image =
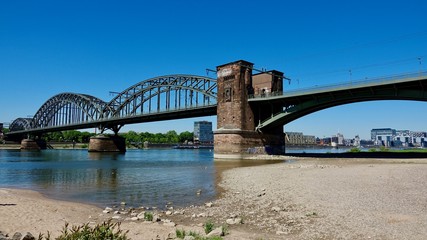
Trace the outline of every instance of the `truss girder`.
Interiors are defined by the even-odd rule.
[[[26,130],[31,128],[31,124],[32,120],[31,118],[17,118],[10,124],[9,129],[11,131],[17,131]]]
[[[156,112],[161,112],[198,107],[212,106],[216,104],[217,92],[217,83],[215,79],[191,75],[168,75],[145,80],[130,87],[119,94],[108,103],[108,108],[103,113],[103,118],[117,118],[149,114]]]
[[[52,97],[41,106],[34,116],[31,123],[31,128],[40,128],[75,124],[98,120],[102,115],[102,111],[107,107],[107,103],[95,97],[86,94],[66,93],[62,93]]]
[[[191,75],[167,75],[146,80],[132,86],[120,93],[108,103],[90,95],[71,93],[63,93],[53,96],[42,105],[36,113],[33,118],[24,119],[22,118],[16,119],[12,125],[11,132],[39,132],[69,129],[75,129],[91,127],[105,127],[130,123],[135,123],[143,121],[153,121],[154,115],[157,114],[159,119],[173,119],[173,115],[177,118],[213,114],[212,109],[216,109],[217,97],[217,83],[216,79],[209,78]]]

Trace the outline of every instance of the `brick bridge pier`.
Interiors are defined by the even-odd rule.
[[[248,101],[249,96],[255,93],[261,93],[264,91],[279,92],[283,92],[283,73],[278,71],[273,71],[252,75],[253,63],[241,60],[223,65],[217,67],[217,82],[218,86],[217,107],[217,129],[214,133],[214,158],[219,159],[242,159],[257,155],[279,155],[284,154],[285,150],[284,134],[282,126],[266,130],[261,133],[254,130],[260,120],[266,119],[266,115],[271,113],[250,105]]]

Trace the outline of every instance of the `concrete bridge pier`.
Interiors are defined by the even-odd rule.
[[[91,137],[89,142],[88,151],[91,152],[122,152],[122,153],[126,152],[126,142],[124,137],[118,136],[118,131],[120,130],[121,126],[114,126],[110,128],[114,132],[114,136],[104,135],[103,132],[106,128],[104,127],[100,127],[101,131],[101,134]]]
[[[275,155],[284,154],[285,150],[283,127],[268,130],[268,132],[258,132],[254,129],[256,125],[263,114],[253,110],[248,101],[249,96],[254,93],[255,88],[258,92],[266,83],[270,85],[269,91],[282,91],[281,79],[273,77],[284,73],[275,71],[275,74],[269,74],[265,73],[252,76],[253,63],[241,60],[223,65],[217,67],[217,82],[218,86],[217,105],[217,129],[214,133],[214,159],[239,159],[250,158],[259,155]],[[255,78],[255,85],[253,81]]]
[[[88,149],[89,152],[126,152],[126,147],[125,138],[118,136],[108,136],[103,134],[99,134],[101,135],[94,136],[90,138]]]
[[[45,140],[39,138],[34,140],[35,139],[28,138],[27,139],[23,139],[21,142],[21,146],[20,149],[23,150],[43,150],[47,148],[47,144]]]

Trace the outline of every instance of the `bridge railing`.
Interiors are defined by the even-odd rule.
[[[284,92],[266,92],[264,93],[254,94],[250,94],[249,97],[249,99],[256,98],[265,98],[277,96],[280,96],[284,94]]]
[[[388,76],[380,77],[376,78],[359,80],[349,81],[344,83],[340,83],[330,84],[312,87],[302,88],[288,91],[284,92],[271,92],[259,94],[255,94],[249,95],[249,99],[258,98],[265,98],[277,96],[287,95],[291,95],[295,93],[301,94],[302,93],[317,91],[323,91],[331,89],[341,89],[352,88],[366,85],[370,84],[391,83],[398,80],[400,81],[404,79],[423,78],[427,78],[427,71],[421,71],[423,72],[410,73]]]

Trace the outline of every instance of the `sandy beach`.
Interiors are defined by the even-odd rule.
[[[203,206],[195,206],[182,209],[172,209],[168,212],[155,212],[161,220],[154,223],[145,221],[136,217],[143,209],[128,209],[115,214],[90,205],[47,199],[40,194],[30,191],[10,189],[0,189],[0,231],[12,235],[16,232],[31,232],[34,236],[49,231],[56,237],[66,222],[76,226],[85,223],[95,224],[112,218],[122,222],[121,228],[129,231],[128,236],[134,239],[166,239],[175,235],[175,229],[191,230],[203,234],[203,224],[210,220],[218,226],[226,225],[228,234],[223,239],[424,239],[427,235],[427,190],[424,185],[427,180],[427,159],[391,159],[383,160],[361,159],[297,159],[289,163],[282,163],[250,167],[234,168],[224,172],[220,184],[224,191],[220,198]]]

